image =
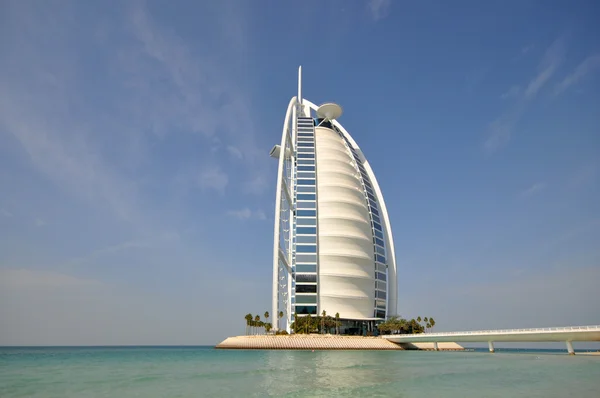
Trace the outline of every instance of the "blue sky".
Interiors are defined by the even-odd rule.
[[[399,312],[404,316],[434,316],[440,330],[544,326],[600,323],[600,121],[600,5],[594,1],[354,1],[319,2],[150,2],[3,1],[0,9],[0,344],[211,344],[244,330],[243,314],[269,310],[276,163],[267,154],[279,140],[286,106],[296,91],[297,66],[303,65],[304,96],[315,103],[334,101],[345,107],[341,122],[355,138],[372,165],[386,199],[395,236],[399,271]]]

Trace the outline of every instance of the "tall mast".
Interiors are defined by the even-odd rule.
[[[297,100],[298,102],[299,116],[303,116],[302,101],[302,68],[303,67],[299,66],[298,73],[298,93]]]

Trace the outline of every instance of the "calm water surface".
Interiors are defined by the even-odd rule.
[[[0,348],[0,397],[59,397],[63,398],[78,397],[234,397],[245,396],[330,397],[424,397],[600,397],[600,356],[569,356],[562,353],[526,352],[498,352],[494,355],[484,352],[452,352],[284,351],[222,351],[207,347],[95,347],[91,348]]]

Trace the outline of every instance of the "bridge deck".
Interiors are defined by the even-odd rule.
[[[600,341],[600,325],[586,326],[522,329],[490,330],[435,333],[392,335],[387,335],[381,336],[388,340],[397,343],[428,342],[550,342],[581,341]]]

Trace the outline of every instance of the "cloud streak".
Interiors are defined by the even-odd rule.
[[[369,0],[367,5],[371,18],[375,21],[380,20],[388,16],[390,11],[391,5],[391,0]]]
[[[600,54],[590,56],[583,61],[576,67],[574,71],[564,78],[562,82],[558,83],[555,87],[554,92],[555,95],[558,95],[565,91],[572,86],[584,79],[587,75],[600,68]]]
[[[508,91],[500,97],[504,99],[511,98],[516,98],[516,102],[502,115],[488,125],[487,129],[486,138],[483,145],[484,151],[491,154],[506,146],[513,135],[515,127],[521,118],[529,104],[547,84],[563,62],[566,49],[565,46],[565,39],[562,37],[554,41],[550,47],[548,48],[539,64],[537,73],[531,78],[524,91],[521,92],[520,86],[516,85],[512,86]]]
[[[546,184],[542,182],[536,182],[526,189],[520,192],[519,196],[526,198],[530,197],[540,192],[546,188]]]

